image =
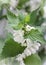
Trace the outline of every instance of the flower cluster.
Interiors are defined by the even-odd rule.
[[[24,31],[22,30],[14,30],[13,34],[14,40],[15,41],[19,43],[23,43],[24,41],[24,39],[23,34],[24,36]]]
[[[33,27],[32,27],[28,25],[26,27],[26,31],[31,31],[33,28],[35,30],[37,28]]]
[[[21,43],[22,46],[26,46],[28,44],[24,42],[28,40],[26,39],[24,39],[24,30],[13,30],[13,35],[14,41],[19,42],[17,43]],[[26,32],[27,31],[31,31],[33,28],[35,30],[37,28],[33,27],[32,27],[28,25],[25,27]]]
[[[21,42],[21,46],[26,46],[26,47],[22,54],[17,55],[16,60],[20,62],[20,65],[25,65],[23,59],[27,58],[25,57],[32,55],[30,54],[35,54],[39,49],[40,45],[41,46],[39,42],[35,41],[34,42],[30,39],[29,38],[25,39],[24,38],[24,31],[22,30],[16,30],[18,31],[14,30],[13,37],[14,37],[14,41],[18,42],[20,44]],[[32,27],[28,25],[25,27],[26,31],[31,31],[33,28],[35,30],[37,28],[33,27]],[[26,41],[26,42],[25,43],[25,41]]]
[[[25,40],[27,41],[27,46],[23,53],[18,55],[17,56],[16,60],[21,63],[19,64],[21,65],[25,65],[23,59],[27,58],[26,57],[31,55],[32,54],[36,53],[37,50],[39,50],[40,45],[41,47],[40,43],[37,42],[31,43],[30,39]]]

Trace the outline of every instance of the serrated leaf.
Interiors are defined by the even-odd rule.
[[[28,57],[25,59],[24,58],[25,65],[41,65],[41,61],[40,57],[36,54],[32,55]]]
[[[43,34],[42,36],[42,32],[41,34],[38,30],[34,30],[32,29],[31,31],[26,34],[25,32],[25,38],[29,38],[33,40],[33,41],[37,41],[43,44],[45,44],[46,42],[44,39]]]
[[[12,35],[11,34],[7,32],[7,34],[5,38],[0,38],[0,60],[3,58],[1,54],[5,45],[6,40],[10,39],[11,37],[12,39]]]
[[[10,40],[7,40],[3,49],[1,55],[4,57],[13,57],[23,52],[25,48],[26,47],[22,47],[21,44],[20,44],[16,42],[12,39],[8,39]]]

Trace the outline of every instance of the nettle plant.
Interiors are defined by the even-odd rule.
[[[0,48],[1,46],[0,53],[0,62],[1,60],[0,64],[3,65],[1,64],[5,62],[5,65],[7,65],[7,63],[10,65],[14,65],[15,62],[15,65],[41,65],[41,60],[38,54],[39,51],[42,45],[46,43],[46,41],[44,39],[42,31],[38,28],[39,25],[39,28],[41,24],[43,20],[44,20],[42,15],[43,15],[40,7],[30,13],[25,14],[21,13],[18,9],[18,13],[17,16],[14,12],[13,14],[13,11],[9,10],[12,9],[8,7],[11,6],[7,4],[9,4],[8,1],[9,0],[5,1],[2,0],[3,2],[3,4],[1,4],[1,7],[6,9],[7,13],[5,15],[1,15],[0,18],[0,20],[5,18],[7,23],[8,23],[6,27],[7,34],[6,38],[2,40],[1,38],[0,41]],[[5,2],[5,5],[4,3]]]

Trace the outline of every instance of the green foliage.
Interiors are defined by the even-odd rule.
[[[22,29],[24,25],[24,16],[21,12],[17,17],[14,13],[13,15],[13,12],[11,12],[8,10],[7,16],[9,24],[12,28],[17,29]]]
[[[14,23],[16,19],[16,15],[12,13],[12,12],[8,10],[7,13],[8,22],[10,23]]]
[[[43,11],[42,13],[43,9],[42,11],[38,9],[41,9],[39,8],[31,12],[28,16],[29,19],[28,24],[31,25],[36,26],[40,26],[43,22],[44,20],[43,15]]]
[[[33,41],[37,41],[43,44],[45,44],[46,42],[43,37],[43,36],[37,29],[35,30],[32,29],[30,32],[26,32],[25,34],[25,38],[29,38],[33,40]]]
[[[33,25],[35,23],[37,16],[38,10],[33,11],[30,15],[30,25]]]
[[[23,52],[25,48],[26,47],[22,47],[21,44],[19,44],[12,39],[10,39],[5,42],[5,46],[3,47],[2,54],[1,52],[2,57],[13,57]]]
[[[24,32],[24,38],[27,39],[28,38],[34,41],[37,41],[41,43],[41,44],[45,44],[46,42],[44,39],[40,26],[43,22],[44,20],[43,15],[43,11],[42,7],[44,6],[44,1],[42,1],[40,7],[37,9],[31,12],[27,12],[28,8],[28,5],[26,10],[24,11],[26,11],[26,13],[28,14],[26,15],[22,15],[24,14],[19,11],[20,12],[17,17],[12,11],[10,11],[9,7],[10,9],[10,0],[3,0],[5,1],[1,0],[0,1],[0,20],[4,18],[8,21],[8,27],[12,28],[14,30],[23,30]],[[8,35],[5,40],[1,39],[0,40],[0,59],[3,58],[11,57],[9,58],[14,57],[15,57],[19,54],[20,54],[24,51],[26,47],[25,46],[21,46],[21,43],[15,42],[13,39],[12,34],[11,36],[8,32],[7,36]],[[41,65],[41,60],[37,54],[33,54],[33,55],[26,57],[24,60],[25,65]],[[16,7],[18,10],[22,9],[26,2],[30,1],[28,0],[19,0],[18,6]],[[32,30],[27,32],[25,28],[26,28],[26,25],[35,26],[36,26],[36,27],[35,31],[33,28]],[[2,15],[2,8],[4,8],[4,6],[7,12],[7,14],[6,15]],[[40,28],[37,27],[38,25],[39,27]],[[39,56],[41,54],[40,52]],[[16,63],[15,63],[16,65],[18,64]],[[14,61],[13,64],[14,65]],[[11,4],[11,6],[12,6],[12,5]],[[14,10],[14,7],[13,8]]]
[[[32,55],[28,57],[25,59],[24,58],[25,65],[41,65],[41,61],[40,57],[36,54]]]

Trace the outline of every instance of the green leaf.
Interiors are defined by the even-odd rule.
[[[1,37],[3,38],[0,38],[0,60],[3,58],[1,52],[2,54],[3,49],[5,45],[6,40],[10,39],[11,37],[12,39],[12,34],[7,32],[7,34],[5,38]]]
[[[43,13],[44,15],[43,10],[43,8],[41,11],[41,8],[38,12],[35,23],[34,24],[34,25],[39,26],[44,22]]]
[[[1,52],[2,57],[13,57],[23,52],[25,48],[26,47],[22,47],[21,44],[20,44],[16,42],[12,39],[8,39],[10,40],[7,40],[4,47],[3,46],[2,54]]]
[[[14,13],[8,10],[7,15],[7,17],[9,25],[10,26],[13,28],[17,29],[17,27],[20,21],[19,20],[16,16],[17,15],[13,14]]]
[[[46,42],[44,39],[44,38],[41,32],[40,33],[37,29],[35,30],[32,29],[30,32],[25,33],[25,38],[29,38],[33,40],[33,41],[37,41],[43,44],[45,44]]]
[[[29,14],[30,18],[30,19],[28,23],[29,25],[33,25],[38,26],[36,25],[41,25],[41,22],[42,24],[44,20],[43,15],[43,11],[42,13],[43,9],[41,12],[41,9],[39,8],[33,11]]]
[[[7,17],[9,21],[9,23],[14,23],[16,19],[16,15],[10,11],[8,9],[7,13]]]
[[[20,12],[18,15],[19,20],[22,21],[24,20],[25,16],[24,14]]]
[[[32,55],[28,57],[25,59],[24,58],[25,65],[41,65],[41,61],[40,57],[36,54]]]
[[[44,10],[40,11],[42,10],[39,10],[39,8],[35,10],[30,13],[31,14],[26,15],[25,20],[26,23],[32,26],[32,25],[35,26],[39,26],[44,22],[43,13],[42,11]]]
[[[10,26],[15,29],[22,29],[24,25],[24,15],[20,13],[18,16],[14,16],[16,15],[12,13],[12,12],[8,10],[7,16],[9,24],[9,26]]]
[[[4,18],[6,18],[7,20],[7,16],[5,15],[1,15],[0,18],[0,20]]]
[[[28,24],[33,25],[34,25],[35,22],[37,18],[38,9],[36,10],[31,12],[30,17],[30,23]]]

